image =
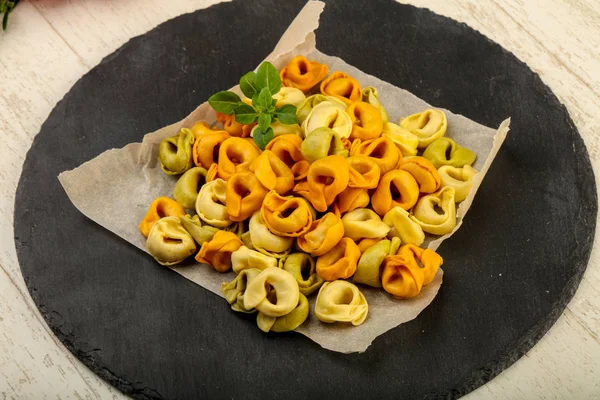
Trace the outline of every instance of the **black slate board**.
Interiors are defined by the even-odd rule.
[[[511,133],[490,170],[460,231],[438,249],[445,259],[445,280],[436,299],[417,319],[378,337],[366,353],[347,355],[329,352],[299,334],[263,335],[253,321],[230,312],[226,302],[168,269],[80,214],[69,201],[56,178],[61,171],[71,169],[110,148],[141,140],[144,134],[181,119],[214,92],[229,87],[267,55],[305,2],[263,0],[226,3],[175,18],[124,45],[81,79],[51,113],[29,150],[17,192],[15,208],[15,240],[22,271],[34,301],[59,339],[94,372],[134,398],[346,398],[455,398],[480,386],[523,355],[554,323],[578,287],[589,257],[597,213],[597,199],[593,174],[585,147],[565,108],[531,70],[502,48],[466,26],[424,10],[386,0],[359,3],[328,1],[316,38],[319,49],[411,92],[436,106],[444,107],[489,126],[497,126],[506,116],[512,116]]]

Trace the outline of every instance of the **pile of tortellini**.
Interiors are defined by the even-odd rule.
[[[317,292],[314,314],[320,321],[360,324],[367,318],[368,303],[356,284],[381,288],[400,300],[415,297],[432,281],[443,261],[435,251],[421,248],[426,234],[443,235],[451,232],[456,224],[456,204],[466,198],[477,170],[471,167],[477,155],[444,136],[448,122],[443,111],[431,109],[402,118],[398,124],[391,123],[374,86],[362,88],[354,78],[342,72],[329,73],[327,66],[298,56],[279,72],[283,86],[275,96],[277,107],[287,104],[296,105],[299,124],[288,125],[273,123],[274,138],[262,152],[251,139],[254,125],[241,125],[230,115],[218,114],[214,126],[199,122],[160,143],[159,156],[161,167],[165,174],[179,176],[173,194],[174,199],[159,197],[151,205],[139,228],[147,240],[147,249],[161,265],[174,265],[196,253],[195,259],[221,272],[234,271],[238,276],[222,285],[223,294],[233,310],[246,313],[257,312],[257,324],[261,330],[279,332],[293,330],[303,323],[309,315],[308,296]]]

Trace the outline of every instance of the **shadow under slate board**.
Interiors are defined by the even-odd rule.
[[[326,351],[300,334],[262,334],[251,320],[231,312],[226,301],[155,263],[153,259],[80,214],[70,202],[56,177],[61,171],[73,168],[109,149],[141,140],[144,134],[181,119],[213,93],[236,84],[240,75],[254,68],[268,54],[306,1],[235,1],[177,17],[139,37],[135,37],[80,79],[52,112],[29,150],[17,191],[15,207],[15,240],[21,268],[32,296],[55,335],[94,372],[128,395],[142,399],[247,398],[454,398],[471,391],[497,375],[530,349],[557,319],[580,283],[590,254],[598,207],[593,173],[584,144],[566,110],[539,77],[513,55],[465,25],[424,10],[386,0],[364,2],[328,1],[317,33],[317,47],[327,54],[340,56],[351,65],[409,91],[429,102],[493,127],[510,115],[512,130],[481,187],[461,229],[438,249],[444,258],[444,282],[434,302],[414,320],[379,336],[365,353],[347,355]]]

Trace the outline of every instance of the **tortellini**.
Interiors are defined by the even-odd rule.
[[[344,235],[344,227],[340,217],[329,211],[321,218],[313,222],[308,232],[298,237],[297,243],[301,250],[310,254],[314,257],[321,256],[329,251],[341,240]]]
[[[229,216],[232,221],[242,221],[250,217],[255,211],[259,210],[268,191],[260,182],[256,175],[249,171],[240,171],[233,174],[227,182],[226,191],[226,210]]]
[[[399,247],[400,243],[400,239],[394,237],[393,240],[382,240],[368,248],[362,253],[357,266],[357,269],[353,277],[353,282],[367,285],[378,288],[382,287],[381,280],[381,267],[386,257],[389,255],[395,254]]]
[[[307,161],[311,163],[319,159],[321,159],[330,155],[339,155],[343,157],[348,157],[348,151],[344,146],[337,132],[327,127],[320,127],[310,132],[302,142],[301,149],[302,154]]]
[[[450,165],[454,167],[462,167],[466,165],[471,165],[476,159],[476,154],[470,150],[457,144],[452,139],[446,138],[440,138],[428,145],[422,156],[431,161],[435,168],[439,168],[444,165]]]
[[[274,191],[270,191],[264,199],[261,209],[262,216],[269,230],[276,235],[288,237],[297,237],[305,233],[310,229],[313,219],[312,212],[308,203],[305,199],[291,196],[285,198],[279,195]]]
[[[407,210],[411,209],[417,202],[419,198],[419,187],[417,182],[413,176],[408,172],[400,169],[391,171],[383,175],[376,190],[371,197],[372,207],[378,214],[383,216],[394,207],[399,206]]]
[[[280,317],[288,314],[297,307],[300,297],[300,293],[298,285],[294,277],[288,272],[282,269],[274,267],[268,267],[248,283],[244,296],[244,308],[249,309],[255,308],[261,313],[268,317]],[[267,286],[271,287],[272,296],[269,296],[270,291],[267,291]]]
[[[273,99],[277,100],[276,107],[281,107],[284,105],[290,104],[296,106],[296,107],[303,103],[306,98],[305,94],[299,89],[291,87],[281,87],[280,91],[273,95]]]
[[[180,221],[182,225],[185,229],[193,238],[200,247],[205,241],[210,241],[219,230],[220,229],[206,224],[203,224],[198,215],[194,215],[192,218],[189,214],[179,217]]]
[[[388,237],[397,237],[401,239],[402,243],[420,246],[424,242],[425,236],[423,230],[419,224],[410,218],[408,211],[398,206],[396,206],[386,213],[382,221],[387,224],[391,228],[388,234]]]
[[[400,151],[396,145],[389,139],[385,137],[380,137],[375,139],[364,141],[356,140],[352,143],[352,147],[350,151],[350,156],[363,155],[371,157],[379,166],[382,175],[395,169],[402,158]]]
[[[226,201],[227,184],[228,183],[221,179],[218,179],[204,184],[200,191],[195,204],[196,211],[201,219],[210,225],[222,228],[226,227],[232,224],[233,222],[230,218],[225,205]]]
[[[219,177],[225,180],[229,179],[231,175],[238,171],[247,170],[251,162],[260,155],[260,151],[253,142],[240,138],[233,137],[224,141],[219,148],[218,163],[218,173]]]
[[[147,238],[154,224],[163,217],[172,216],[181,216],[186,214],[183,206],[176,201],[166,197],[157,197],[151,204],[145,216],[139,225],[140,232]]]
[[[230,115],[219,113],[217,111],[217,120],[222,123],[223,123],[224,129],[230,136],[237,137],[245,138],[250,136],[250,133],[255,124],[243,125],[237,122],[234,115]]]
[[[294,310],[284,316],[278,317],[268,317],[265,313],[259,312],[257,318],[257,326],[264,332],[286,332],[294,330],[302,324],[307,319],[309,312],[309,303],[307,298],[300,292],[298,304]]]
[[[327,96],[320,94],[315,94],[305,99],[297,108],[296,114],[301,125],[307,117],[315,106],[323,102],[327,101],[336,104],[342,110],[346,110],[346,104],[336,98],[331,96]]]
[[[349,168],[344,158],[338,155],[332,155],[318,160],[312,163],[309,168],[306,181],[298,183],[294,188],[294,192],[308,199],[316,210],[321,212],[325,212],[329,206],[333,203],[337,195],[343,191],[348,186],[349,176]]]
[[[326,282],[321,288],[317,297],[315,308],[315,315],[320,321],[328,323],[341,322],[351,323],[352,325],[357,326],[363,323],[367,317],[368,313],[368,304],[364,296],[357,286],[349,282],[341,280],[330,282]]]
[[[358,208],[362,208],[367,207],[370,202],[370,198],[367,189],[363,189],[347,187],[344,191],[339,194],[338,197],[337,202],[333,205],[335,213],[341,215]]]
[[[198,121],[189,128],[190,130],[193,134],[196,139],[203,134],[208,133],[214,132],[214,130],[204,121]]]
[[[413,209],[413,214],[411,218],[420,225],[424,232],[439,235],[450,234],[456,225],[456,217],[455,194],[454,188],[450,187],[444,187],[436,193],[421,197]],[[435,208],[441,209],[441,215]]]
[[[293,167],[297,164],[305,160],[304,156],[302,155],[301,148],[303,141],[300,136],[292,134],[289,134],[276,137],[267,144],[266,150],[270,151],[280,160],[285,164],[293,171]]]
[[[382,276],[382,285],[385,291],[391,294],[395,297],[403,299],[416,297],[420,294],[422,287],[428,284],[432,281],[444,260],[435,251],[428,249],[422,249],[413,245],[405,245],[400,248],[397,255],[387,256],[384,261]],[[419,267],[419,262],[423,267]]]
[[[261,270],[254,268],[242,269],[237,276],[230,282],[222,283],[221,287],[224,297],[234,311],[247,313],[251,313],[257,311],[253,308],[247,310],[244,306],[244,293],[249,282],[260,274]]]
[[[291,190],[292,190],[295,184],[295,178],[290,168],[270,150],[264,150],[250,166],[250,170],[253,171],[260,182],[265,187],[270,190],[274,190],[280,194],[285,194]]]
[[[276,258],[280,258],[288,254],[293,244],[294,238],[292,237],[284,237],[276,235],[270,232],[259,210],[253,214],[250,220],[249,227],[249,238],[253,248],[262,253]]]
[[[368,103],[378,109],[382,118],[382,122],[385,126],[389,119],[388,113],[380,102],[378,90],[372,86],[368,86],[362,89],[362,101]]]
[[[418,184],[420,193],[432,193],[436,191],[440,188],[441,182],[438,172],[431,162],[422,157],[411,157],[404,160],[400,166],[400,169],[407,171],[414,177]]]
[[[163,139],[159,146],[159,158],[163,172],[169,175],[178,175],[183,173],[193,166],[192,149],[195,139],[194,134],[188,128],[182,128],[178,134],[172,137]]]
[[[349,105],[354,102],[360,100],[362,94],[360,85],[354,78],[343,72],[338,71],[333,73],[321,83],[320,90],[322,94],[332,96],[342,101],[346,104]]]
[[[195,258],[199,262],[208,264],[216,270],[220,272],[226,272],[230,270],[232,266],[232,261],[231,257],[232,253],[239,249],[242,245],[241,239],[234,233],[226,231],[220,230],[213,237],[210,241],[204,242]]]
[[[324,101],[313,107],[311,111],[301,125],[302,130],[306,136],[316,129],[323,127],[327,127],[337,132],[340,138],[348,138],[352,131],[352,119],[346,112],[344,108],[337,103],[326,101]]]
[[[435,140],[441,137],[446,133],[447,127],[447,119],[445,114],[443,111],[434,109],[428,109],[422,112],[414,114],[404,118],[400,122],[400,126],[406,129],[419,138],[419,143],[418,148],[421,149],[425,148]]]
[[[201,187],[206,181],[207,170],[201,167],[193,167],[185,172],[178,180],[175,186],[173,194],[176,200],[187,209],[194,209],[197,197]]]
[[[226,131],[217,131],[210,133],[205,133],[198,137],[194,143],[193,150],[193,161],[196,166],[202,167],[209,171],[212,165],[217,163],[221,144],[231,137]]]
[[[283,86],[297,88],[301,90],[305,93],[308,92],[327,76],[329,70],[327,65],[312,61],[310,61],[303,56],[296,56],[291,60],[289,64],[280,71],[280,76]]]
[[[346,279],[353,275],[356,270],[358,261],[361,254],[357,244],[351,238],[344,237],[328,252],[323,255],[318,257],[316,264],[316,270],[319,276],[326,281],[333,281],[339,279]]]
[[[473,185],[473,177],[479,172],[469,165],[459,168],[448,165],[439,168],[438,171],[442,185],[454,188],[455,192],[455,202],[461,202],[465,200]]]
[[[344,227],[344,232],[345,236],[354,240],[359,240],[365,238],[382,238],[386,236],[390,230],[390,227],[382,221],[380,217],[373,211],[367,208],[359,208],[345,214],[341,219]]]
[[[348,158],[347,161],[349,168],[349,181],[348,185],[350,188],[367,189],[375,189],[378,185],[380,179],[381,171],[376,161],[370,157],[363,155],[355,155]]]
[[[278,260],[249,248],[243,245],[235,251],[231,253],[231,265],[234,272],[239,274],[242,271],[246,269],[254,269],[263,270],[269,267],[278,267]]]
[[[298,136],[302,136],[302,130],[299,124],[284,124],[278,121],[274,121],[269,125],[272,129],[275,137],[281,136],[282,135],[293,134]],[[250,134],[251,137],[254,137],[254,131],[258,128],[257,124],[252,130]]]
[[[368,103],[360,101],[358,101],[349,105],[345,112],[351,117],[352,123],[352,129],[350,137],[351,140],[357,139],[366,140],[374,139],[380,136],[383,128],[383,123],[381,114],[379,109]]]
[[[316,264],[314,258],[305,253],[292,253],[279,260],[279,267],[290,273],[296,280],[301,294],[307,296],[314,292],[322,285],[324,281],[316,272]]]
[[[403,156],[407,157],[410,156],[416,156],[419,143],[419,138],[406,129],[396,124],[394,124],[389,122],[383,125],[382,136],[391,140],[398,148]]]
[[[196,251],[196,245],[194,240],[181,224],[178,217],[174,216],[162,218],[155,223],[149,233],[146,243],[146,248],[159,264],[167,266],[178,264],[191,255]]]

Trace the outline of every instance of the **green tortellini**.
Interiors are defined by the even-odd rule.
[[[193,238],[182,225],[178,217],[174,216],[162,218],[155,223],[149,233],[146,243],[146,248],[159,264],[167,266],[178,264],[195,252],[197,248]]]
[[[429,143],[422,156],[432,162],[436,169],[437,169],[444,165],[450,165],[454,167],[462,167],[466,165],[471,165],[476,159],[476,153],[470,150],[457,144],[451,139],[445,137],[434,140],[430,145]]]
[[[439,168],[438,171],[442,186],[447,186],[455,188],[455,202],[461,202],[465,200],[473,185],[473,177],[479,172],[469,165],[466,165],[461,168],[454,167],[449,165],[446,165]]]
[[[159,146],[159,158],[163,172],[169,175],[176,175],[181,174],[193,167],[192,149],[195,139],[192,131],[186,128],[182,128],[178,134],[172,137],[163,139]]]
[[[379,110],[382,117],[383,124],[385,125],[388,121],[389,117],[387,112],[381,103],[379,99],[379,95],[378,90],[372,86],[368,86],[362,89],[362,101],[368,103],[373,106]]]
[[[309,303],[306,297],[300,292],[298,304],[290,313],[280,317],[270,317],[259,311],[257,318],[257,326],[264,332],[286,332],[294,330],[299,326],[307,319],[309,312]]]
[[[254,269],[263,270],[269,267],[277,267],[277,259],[266,255],[251,249],[245,246],[241,246],[239,249],[231,253],[231,260],[232,268],[235,273],[239,273],[243,270],[248,269]]]
[[[298,284],[300,292],[304,295],[308,296],[320,287],[324,282],[322,278],[317,274],[316,269],[315,259],[308,254],[304,253],[292,253],[279,260],[279,267],[290,273],[296,280]]]
[[[353,278],[353,282],[363,284],[378,288],[382,287],[381,282],[381,272],[380,268],[386,256],[390,254],[391,240],[381,240],[366,250],[361,256],[358,263],[356,271]]]
[[[332,155],[339,155],[343,157],[348,157],[348,151],[344,146],[337,132],[327,127],[320,127],[307,134],[306,138],[302,141],[301,151],[302,155],[311,163],[319,159]]]
[[[180,216],[180,221],[185,230],[193,237],[197,244],[201,246],[204,242],[212,240],[215,233],[220,229],[206,224],[203,224],[198,215],[194,215],[192,218],[188,213],[184,216]]]
[[[187,209],[194,209],[197,197],[201,188],[206,182],[206,178],[207,170],[201,167],[195,167],[188,170],[178,179],[173,192],[175,200],[181,204]]]
[[[247,313],[251,313],[257,311],[253,308],[248,309],[244,307],[244,295],[249,282],[255,278],[260,274],[261,270],[251,268],[249,269],[245,269],[239,272],[235,279],[230,282],[222,283],[221,289],[227,302],[229,303],[234,311]]]

